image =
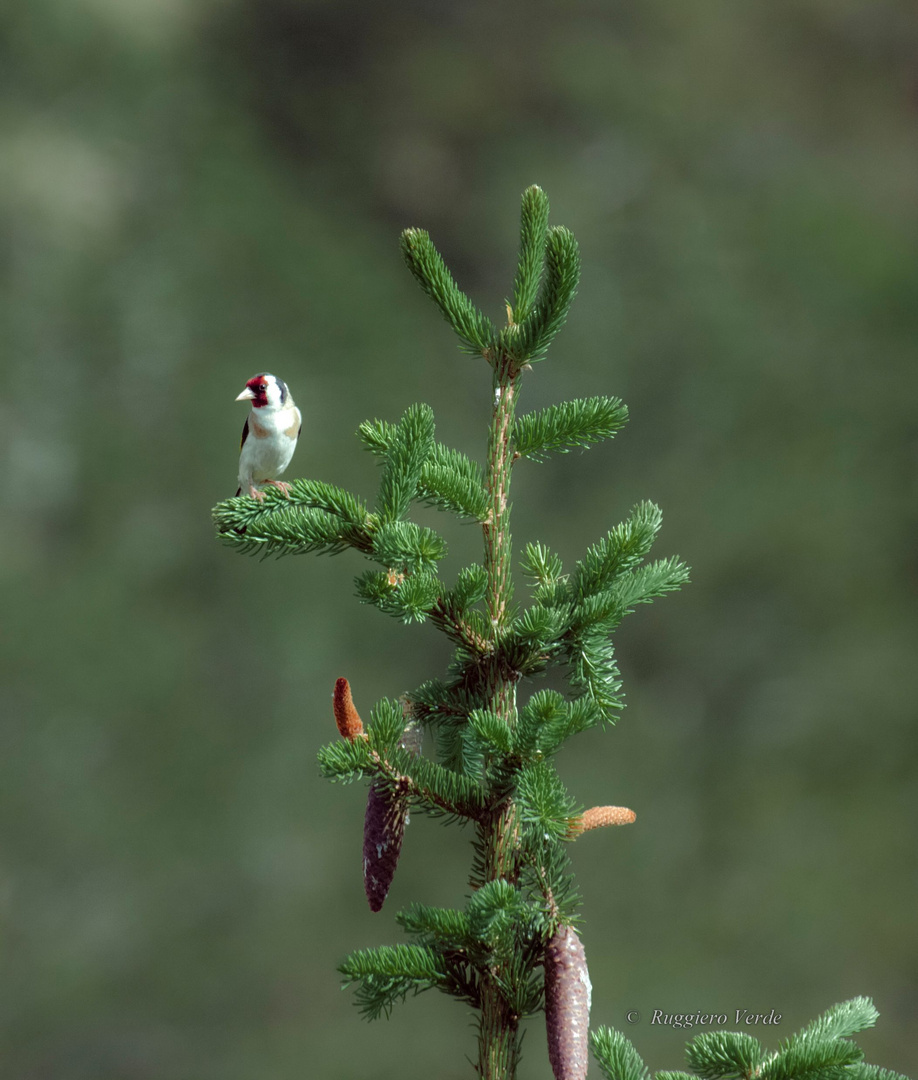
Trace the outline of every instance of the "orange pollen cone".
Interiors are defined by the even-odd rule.
[[[597,828],[614,825],[626,825],[634,822],[636,818],[635,812],[629,808],[614,806],[602,806],[589,809],[580,817],[572,820],[570,827],[571,836],[578,836],[587,831]]]
[[[349,684],[347,678],[337,678],[333,698],[333,706],[336,723],[341,736],[346,739],[352,740],[362,735],[364,731],[361,719],[354,705]]]

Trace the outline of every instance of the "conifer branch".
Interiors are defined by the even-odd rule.
[[[447,547],[444,538],[430,528],[423,528],[410,521],[382,522],[373,533],[371,554],[376,561],[387,568],[396,567],[406,576],[423,570],[435,572],[437,563],[447,555]]]
[[[551,452],[566,453],[576,447],[588,448],[591,444],[610,439],[627,423],[628,410],[619,398],[592,397],[563,402],[517,418],[514,426],[513,439],[515,455],[537,461],[542,460]]]
[[[347,739],[326,745],[318,751],[317,756],[321,775],[330,781],[344,783],[351,783],[362,778],[372,772],[373,760],[363,739]]]
[[[347,739],[326,745],[318,753],[320,772],[328,779],[346,784],[365,777],[371,778],[380,788],[408,801],[411,805],[434,816],[443,815],[456,819],[481,820],[487,816],[490,803],[486,790],[475,779],[465,776],[398,746],[379,749],[377,735],[371,727],[364,738]]]
[[[762,1080],[806,1080],[819,1077],[859,1062],[863,1059],[863,1051],[855,1044],[847,1040],[811,1040],[807,1045],[792,1045],[764,1063],[758,1073]]]
[[[565,653],[568,659],[568,678],[575,694],[588,696],[605,722],[614,723],[616,713],[624,707],[624,702],[619,692],[621,688],[621,678],[614,656],[614,649],[605,630],[586,629],[570,635],[566,643]]]
[[[686,1045],[686,1056],[688,1063],[695,1073],[706,1080],[746,1080],[758,1071],[766,1057],[765,1052],[757,1039],[745,1032],[712,1031],[701,1033]]]
[[[440,597],[431,610],[431,621],[451,639],[470,655],[482,658],[493,652],[493,644],[488,635],[482,619],[477,618],[478,612],[460,612],[446,598]]]
[[[574,606],[571,623],[574,633],[593,632],[611,632],[627,614],[631,613],[635,604],[649,602],[679,588],[689,580],[689,569],[676,557],[653,563],[619,575],[611,587],[587,597]]]
[[[633,507],[629,518],[608,533],[606,537],[588,549],[583,559],[578,561],[571,582],[572,593],[577,599],[581,600],[611,586],[620,574],[630,571],[640,564],[649,552],[662,524],[662,512],[653,502],[645,501]]]
[[[503,653],[507,666],[516,678],[532,675],[545,669],[549,662],[563,650],[563,637],[570,625],[570,611],[568,607],[538,604],[531,606],[515,619],[508,632],[503,645]]]
[[[600,723],[602,719],[602,713],[590,697],[586,696],[570,701],[565,701],[561,694],[555,691],[539,691],[531,696],[527,704],[521,711],[516,733],[515,746],[522,756],[536,760],[555,753],[567,739]]]
[[[670,557],[639,568],[624,576],[616,588],[621,602],[624,606],[625,613],[631,613],[634,604],[650,602],[680,588],[689,581],[689,569],[678,557]]]
[[[361,982],[357,994],[357,1003],[364,1015],[371,1020],[390,1013],[394,1003],[434,987],[448,988],[450,983],[449,975],[442,957],[435,950],[416,945],[396,945],[355,951],[337,969],[344,977],[344,985]]]
[[[535,832],[540,840],[552,838],[560,842],[569,839],[570,820],[577,816],[574,802],[551,763],[546,761],[535,761],[520,770],[517,782],[516,795],[521,824]]]
[[[521,941],[530,933],[530,912],[525,898],[520,889],[510,882],[502,879],[496,879],[482,885],[471,897],[467,906],[467,918],[474,945],[480,957],[491,963],[498,957],[509,965]]]
[[[876,1066],[871,1066],[863,1062],[859,1062],[846,1067],[844,1080],[911,1080],[902,1074]]]
[[[823,1038],[846,1038],[875,1025],[879,1014],[871,998],[860,996],[834,1006],[804,1028],[793,1038],[801,1042]]]
[[[366,420],[359,425],[357,433],[364,444],[365,448],[378,457],[384,458],[395,436],[396,425],[384,420],[376,419],[374,420]]]
[[[462,721],[467,717],[470,710],[476,707],[476,695],[467,691],[461,680],[456,680],[449,682],[439,679],[431,679],[409,694],[414,714],[425,724],[435,725],[451,721]]]
[[[475,942],[468,916],[464,912],[449,908],[435,907],[415,903],[396,914],[396,920],[407,932],[420,938],[423,944],[434,945],[443,950],[461,950],[468,953],[474,949]]]
[[[421,502],[472,520],[483,521],[487,517],[488,505],[481,468],[462,453],[435,442],[431,447],[429,455],[421,469],[417,485],[417,497]],[[385,456],[395,436],[396,427],[384,421],[367,421],[360,425],[358,432],[366,447],[377,456]]]
[[[214,517],[217,524],[237,528],[253,525],[270,516],[279,509],[317,509],[337,517],[357,530],[365,530],[368,520],[368,513],[362,501],[343,489],[327,483],[306,479],[290,481],[286,497],[278,488],[268,488],[263,493],[266,499],[262,502],[248,496],[239,496],[225,500],[215,508]],[[220,514],[215,511],[224,508]]]
[[[487,356],[496,338],[496,331],[490,320],[480,312],[464,293],[459,289],[425,230],[411,228],[403,231],[401,238],[402,253],[410,270],[424,291],[434,302],[462,342],[463,351]]]
[[[410,502],[416,495],[421,470],[430,457],[434,439],[434,418],[432,409],[428,405],[417,404],[407,410],[394,431],[385,456],[386,460],[377,502],[377,514],[383,522],[392,522],[401,519],[407,511]]]
[[[439,509],[452,511],[462,517],[479,521],[485,521],[488,511],[487,495],[484,487],[482,471],[479,465],[460,452],[435,442],[428,460],[421,472],[417,496],[425,503]]]
[[[590,1033],[590,1048],[606,1080],[651,1080],[650,1072],[631,1042],[622,1033],[607,1027],[601,1027]],[[657,1079],[662,1074],[657,1073]]]
[[[336,554],[351,546],[362,552],[370,552],[372,519],[359,499],[342,489],[318,481],[296,480],[289,485],[289,499],[276,488],[265,490],[263,503],[248,496],[232,497],[217,504],[211,512],[221,541],[245,554],[280,555],[314,552]]]
[[[547,235],[544,278],[535,304],[523,320],[504,329],[499,336],[499,350],[520,365],[543,359],[551,342],[563,325],[576,292],[580,274],[580,256],[578,243],[568,229],[559,226],[549,228]]]
[[[512,322],[518,325],[527,318],[538,294],[544,267],[549,215],[549,199],[539,186],[534,185],[525,190],[522,196],[519,261],[514,283],[514,296],[511,312]]]
[[[416,756],[406,751],[397,751],[384,758],[373,754],[376,776],[379,782],[395,792],[405,796],[413,806],[434,816],[444,814],[453,818],[480,820],[487,812],[489,800],[482,786],[472,778],[461,775],[426,758]]]
[[[562,571],[563,567],[561,559],[546,546],[540,543],[527,543],[521,565],[521,570],[524,575],[531,577],[537,586],[552,588],[562,581]]]
[[[512,756],[514,752],[514,743],[513,732],[503,718],[486,709],[474,709],[468,715],[468,722],[471,729],[482,745],[486,747],[491,751],[496,751],[508,757]]]
[[[409,576],[393,566],[388,571],[367,571],[355,579],[356,593],[362,601],[373,605],[381,611],[406,623],[424,621],[437,602],[442,587],[436,575],[428,571],[419,571]]]
[[[457,576],[456,585],[447,593],[450,606],[457,614],[465,614],[474,605],[484,599],[487,591],[487,576],[484,567],[476,563],[462,569]]]

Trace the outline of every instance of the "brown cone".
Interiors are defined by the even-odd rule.
[[[369,790],[364,824],[363,861],[365,889],[370,908],[375,912],[381,910],[392,882],[399,858],[407,817],[406,801],[371,784]]]
[[[572,926],[560,926],[546,949],[544,962],[545,974],[545,1007],[548,1050],[555,1080],[586,1080],[588,1063],[589,1021],[591,997],[591,986],[583,946]]]

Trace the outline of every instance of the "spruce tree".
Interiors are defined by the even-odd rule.
[[[463,350],[488,367],[493,389],[484,469],[463,453],[436,441],[433,411],[426,404],[410,404],[397,423],[378,419],[361,424],[358,437],[383,466],[373,509],[357,496],[321,480],[295,479],[287,493],[271,488],[262,502],[248,496],[225,499],[213,512],[219,538],[241,552],[266,556],[354,549],[372,565],[356,578],[357,598],[404,623],[430,621],[456,648],[448,671],[398,698],[377,701],[364,725],[344,677],[336,680],[333,703],[340,738],[318,752],[321,773],[331,781],[368,783],[363,849],[364,885],[371,910],[381,910],[397,867],[409,809],[469,825],[472,831],[471,893],[461,909],[412,904],[395,917],[413,942],[356,951],[339,968],[366,1017],[374,1020],[407,997],[435,987],[463,1002],[478,1015],[477,1073],[488,1080],[509,1080],[517,1074],[522,1020],[544,1010],[548,1052],[556,1080],[580,1080],[586,1075],[589,1045],[608,1080],[648,1080],[647,1069],[627,1039],[603,1027],[589,1037],[590,986],[584,950],[575,926],[579,906],[566,850],[585,830],[633,822],[628,807],[581,807],[562,781],[553,761],[567,739],[589,728],[613,725],[623,703],[611,636],[625,615],[688,582],[688,568],[677,558],[647,559],[661,525],[660,509],[643,501],[565,571],[560,557],[538,540],[524,545],[519,567],[529,586],[528,603],[514,599],[510,491],[513,469],[612,438],[627,421],[627,407],[615,396],[590,396],[519,414],[520,389],[562,328],[579,284],[579,246],[568,229],[549,225],[549,199],[535,185],[523,192],[519,259],[505,325],[498,327],[460,290],[425,230],[405,229],[400,242],[407,267],[453,329]],[[747,1033],[707,1032],[688,1045],[689,1066],[702,1078],[885,1080],[894,1076],[865,1066],[849,1035],[874,1021],[876,1013],[865,998],[833,1009],[770,1056]],[[439,571],[448,546],[440,533],[409,518],[413,503],[427,504],[482,528],[483,558],[445,581]],[[567,693],[533,688],[531,679],[555,667],[566,679]],[[688,1074],[657,1073],[664,1080]]]

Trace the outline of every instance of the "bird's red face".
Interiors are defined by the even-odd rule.
[[[268,389],[270,376],[263,374],[258,374],[247,381],[245,388],[239,395],[236,400],[251,400],[253,408],[261,408],[268,404]]]

